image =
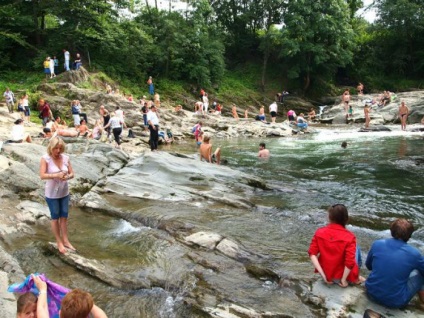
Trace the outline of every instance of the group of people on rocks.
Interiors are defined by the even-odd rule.
[[[365,128],[369,128],[371,118],[370,114],[372,110],[372,105],[376,105],[379,107],[385,106],[390,103],[397,95],[389,91],[385,91],[379,95],[378,99],[366,100],[364,102],[364,109],[363,109],[365,120]],[[346,116],[346,119],[353,117],[353,108],[351,104],[350,105],[351,96],[348,88],[343,93],[341,97],[342,103],[343,104]],[[406,105],[404,101],[402,101],[398,109],[398,117],[401,123],[401,129],[405,131],[406,129],[407,120],[409,113],[409,109]],[[357,89],[358,95],[363,95],[364,84],[358,83]]]
[[[420,301],[420,308],[424,310],[424,258],[416,248],[407,243],[415,230],[411,222],[405,219],[397,219],[390,224],[391,239],[379,239],[373,243],[366,259],[365,265],[371,271],[367,279],[360,275],[360,268],[362,264],[361,253],[354,234],[345,228],[349,219],[348,210],[344,204],[334,204],[328,208],[328,225],[317,230],[312,238],[308,252],[311,261],[317,273],[319,273],[325,283],[330,285],[337,284],[341,287],[360,284],[365,282],[366,292],[370,299],[389,308],[404,308],[417,293]]]
[[[54,55],[52,59],[49,55],[44,61],[43,63],[44,73],[46,77],[46,79],[50,78],[51,79],[57,76],[57,75],[59,71],[59,61],[57,57],[55,56]],[[65,71],[69,71],[71,70],[70,65],[70,54],[68,50],[64,49],[63,48],[64,58],[64,62],[63,66]],[[79,70],[79,69],[82,65],[81,55],[78,53],[76,53],[74,62],[73,63],[72,68],[75,70]]]

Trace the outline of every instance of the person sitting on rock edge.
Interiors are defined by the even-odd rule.
[[[367,295],[373,300],[389,308],[405,308],[413,297],[418,294],[420,302],[420,309],[424,310],[424,257],[417,248],[407,244],[414,231],[414,227],[412,223],[405,219],[396,219],[390,226],[391,238],[377,240],[372,245],[366,260],[366,266],[371,272],[365,284]]]
[[[366,280],[359,275],[359,265],[360,261],[356,256],[357,254],[359,258],[360,253],[356,243],[356,236],[345,228],[349,218],[347,208],[342,204],[333,204],[328,210],[328,219],[330,223],[326,226],[318,229],[315,233],[313,237],[308,251],[311,261],[315,268],[315,272],[319,273],[326,284],[332,284],[336,283],[342,287],[347,287],[349,282],[354,284],[358,284]]]
[[[210,139],[209,135],[204,135],[202,144],[200,145],[199,149],[200,159],[201,161],[205,160],[210,163],[215,163],[218,165],[220,164],[221,152],[220,148],[217,148],[213,154],[212,151],[212,144],[209,143]]]

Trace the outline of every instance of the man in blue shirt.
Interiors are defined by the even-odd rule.
[[[377,240],[373,243],[370,251],[367,257],[366,266],[371,272],[365,284],[368,296],[373,300],[385,306],[393,308],[400,308],[405,307],[414,296],[418,293],[421,305],[424,309],[424,258],[418,250],[407,243],[411,236],[414,230],[413,224],[404,219],[397,219],[391,224],[390,229],[393,238]]]

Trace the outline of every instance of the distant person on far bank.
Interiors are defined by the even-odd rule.
[[[148,90],[150,95],[154,95],[154,86],[152,76],[149,76],[148,81],[147,79]]]
[[[401,121],[401,128],[404,132],[406,129],[406,124],[409,112],[409,108],[406,105],[404,101],[402,101],[400,106],[399,107],[399,117]]]
[[[414,230],[412,223],[405,219],[397,219],[390,225],[391,238],[377,240],[372,245],[366,260],[366,266],[371,272],[365,284],[366,290],[369,297],[373,300],[387,307],[394,308],[402,308],[406,307],[413,297],[418,294],[420,302],[419,307],[424,311],[424,258],[418,249],[408,244],[407,243],[411,237]]]
[[[14,109],[14,104],[15,96],[13,92],[7,86],[6,90],[3,95],[5,99],[5,100],[9,113],[13,113]]]
[[[232,111],[233,119],[234,117],[237,121],[239,118],[237,111],[237,108],[235,104],[232,104]]]
[[[291,122],[295,121],[296,119],[296,114],[294,110],[289,110],[287,113],[288,121]]]
[[[309,113],[308,114],[309,121],[310,120],[312,121],[316,119],[316,113],[314,108],[311,108]]]
[[[79,69],[82,65],[82,61],[81,57],[79,53],[78,54],[77,52],[76,57],[74,61],[74,66],[75,70],[79,70]]]
[[[265,143],[261,143],[259,144],[259,148],[258,157],[261,158],[266,158],[270,157],[270,152],[267,148],[266,150],[266,145]]]
[[[369,128],[370,120],[370,115],[371,107],[368,105],[370,104],[366,104],[364,108],[365,124],[365,128]]]
[[[64,55],[64,67],[66,71],[70,71],[70,55],[69,51],[68,51],[65,49],[63,49]]]
[[[50,57],[46,57],[46,58],[43,63],[44,73],[46,77],[46,81],[49,77],[50,73]]]
[[[350,100],[350,96],[349,89],[346,89],[342,95],[342,103],[343,103],[346,116],[348,115],[349,104]]]
[[[55,70],[55,64],[54,59],[50,58],[49,59],[49,63],[50,75],[50,79],[56,77]]]
[[[358,95],[363,95],[364,85],[360,82],[359,81],[357,88],[356,88]]]
[[[274,123],[276,122],[277,110],[278,109],[277,102],[274,101],[269,107],[269,110],[271,118],[271,122]]]

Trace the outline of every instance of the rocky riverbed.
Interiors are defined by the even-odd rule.
[[[126,138],[122,151],[114,149],[111,145],[81,138],[70,138],[65,141],[77,177],[70,181],[73,206],[82,210],[91,218],[107,215],[147,229],[154,243],[145,247],[146,253],[155,246],[161,246],[160,256],[144,261],[142,266],[134,266],[91,255],[90,247],[78,247],[79,253],[60,255],[49,241],[39,242],[43,250],[53,253],[54,262],[63,262],[78,269],[88,277],[94,277],[104,284],[118,290],[131,292],[146,289],[159,288],[181,296],[185,305],[196,309],[204,316],[219,317],[360,317],[368,306],[388,316],[411,317],[419,315],[414,307],[401,311],[390,310],[369,303],[362,287],[343,288],[325,286],[320,280],[293,277],[281,267],[277,267],[259,250],[250,249],[242,240],[233,238],[231,234],[195,221],[202,212],[229,208],[237,213],[256,210],[253,198],[257,192],[273,190],[273,186],[260,178],[223,166],[218,166],[200,162],[196,155],[178,155],[178,143],[191,142],[191,128],[199,119],[205,122],[203,130],[216,138],[286,137],[294,134],[288,123],[266,124],[249,119],[236,120],[225,116],[198,116],[185,110],[176,113],[171,106],[165,104],[160,108],[161,125],[171,128],[177,140],[173,148],[177,153],[161,151],[157,153],[146,151],[148,137],[140,126],[141,118],[138,106],[121,98],[79,88],[72,83],[42,84],[46,96],[57,109],[69,107],[69,99],[81,100],[91,124],[98,118],[98,106],[103,103],[112,110],[118,104],[125,110],[128,125],[135,132],[136,138]],[[21,281],[26,274],[13,254],[16,248],[13,242],[20,237],[31,237],[39,227],[49,232],[49,213],[43,198],[44,184],[38,177],[39,161],[46,149],[46,140],[34,138],[34,144],[4,144],[0,156],[0,236],[2,240],[0,275],[2,289],[0,293],[0,317],[15,316],[16,304],[13,295],[4,291],[8,284]],[[423,114],[424,91],[398,94],[398,99],[406,101],[411,110],[411,120],[418,121]],[[395,121],[397,103],[376,111],[371,124],[381,125]],[[0,140],[6,139],[17,114],[9,115],[2,106],[0,112]],[[326,109],[321,119],[330,118],[335,125],[343,115],[340,105]],[[353,123],[361,122],[361,102],[358,98]],[[35,136],[41,130],[40,126],[33,125],[25,128]],[[268,300],[254,292],[269,287]],[[242,300],[236,296],[241,290],[249,291]],[[122,200],[127,201],[126,208],[122,208]],[[120,317],[115,314],[109,313],[109,317]]]

